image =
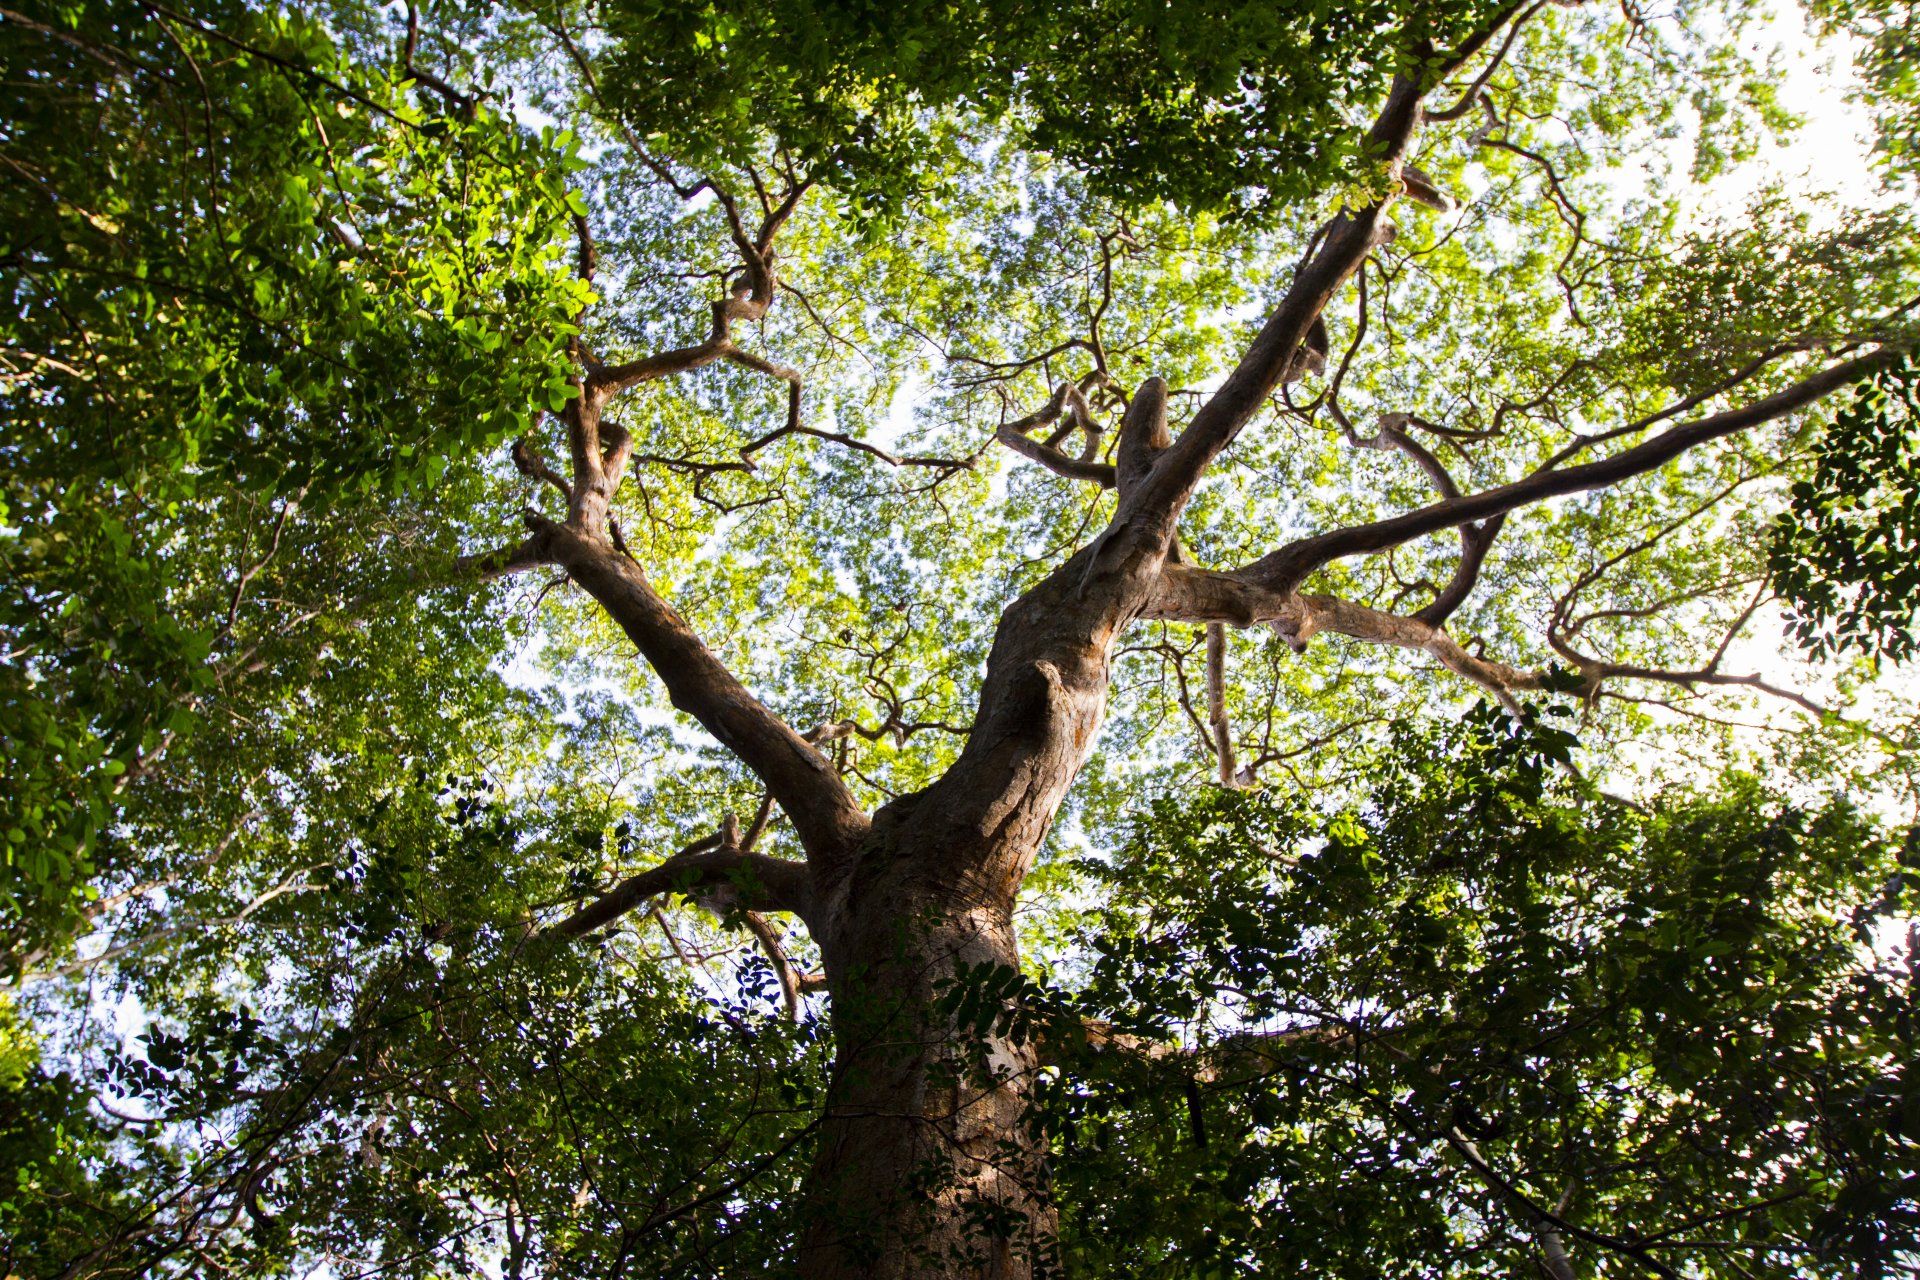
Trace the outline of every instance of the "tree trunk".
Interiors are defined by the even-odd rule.
[[[918,1280],[923,1277],[1025,1280],[1055,1274],[1055,1229],[1044,1138],[1029,1107],[1038,1068],[1035,1049],[1001,1019],[1012,990],[955,987],[956,977],[1018,977],[1013,905],[1066,793],[1091,751],[1107,698],[1112,641],[1141,610],[1164,561],[1171,523],[1120,521],[1009,606],[1001,619],[968,743],[953,766],[926,791],[897,798],[868,821],[828,762],[746,691],[610,541],[551,524],[536,530],[544,549],[619,622],[664,681],[676,707],[686,710],[760,775],[788,813],[808,853],[804,917],[822,949],[837,1050],[818,1152],[802,1193],[801,1274],[813,1280]]]
[[[1029,1107],[1038,1068],[1035,1046],[989,1015],[1007,1002],[978,983],[983,971],[1018,971],[1013,904],[1062,800],[1092,748],[1108,692],[1110,644],[1137,608],[1163,552],[1126,536],[1085,550],[1009,607],[999,626],[973,731],[959,760],[936,784],[882,808],[856,854],[822,881],[812,923],[824,954],[837,1056],[816,1160],[805,1187],[801,1274],[811,1280],[1027,1280],[1056,1274],[1056,1217],[1050,1194],[1045,1137]],[[976,982],[955,988],[964,965]]]
[[[953,979],[963,966],[1004,972],[1018,966],[1009,895],[970,895],[963,886],[935,886],[920,875],[930,860],[912,855],[884,834],[869,850],[871,880],[855,889],[827,936],[826,958],[836,1056],[818,1153],[808,1179],[800,1274],[810,1278],[893,1280],[924,1277],[1024,1280],[1053,1273],[1054,1215],[1048,1190],[1044,1142],[1027,1111],[1037,1063],[1033,1047],[997,1025],[980,1030],[972,1018],[960,1018]]]

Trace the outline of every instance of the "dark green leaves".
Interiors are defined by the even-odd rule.
[[[1357,128],[1396,69],[1422,75],[1411,55],[1424,42],[1444,51],[1492,15],[1495,7],[1461,2],[1438,7],[1397,4],[1220,6],[1099,0],[1063,5],[680,4],[669,0],[623,0],[611,10],[618,49],[606,93],[624,118],[654,140],[665,155],[698,166],[746,163],[775,148],[826,179],[859,210],[893,209],[931,180],[935,165],[925,126],[929,114],[953,109],[1013,125],[1017,136],[1084,172],[1094,190],[1129,203],[1170,199],[1186,207],[1249,212],[1273,209],[1364,174],[1363,130]]]
[[[1790,624],[1797,639],[1816,656],[1851,650],[1900,662],[1920,649],[1920,434],[1920,375],[1910,354],[1857,389],[1837,414],[1818,448],[1815,474],[1793,486],[1791,507],[1775,528],[1770,559],[1781,592],[1794,606]]]
[[[0,921],[16,943],[54,941],[69,924],[107,805],[129,770],[196,730],[199,704],[222,678],[209,660],[245,649],[244,596],[274,556],[338,563],[378,542],[383,502],[429,491],[566,394],[563,347],[588,290],[567,268],[573,142],[551,131],[535,136],[484,102],[469,109],[414,91],[382,64],[355,61],[315,19],[213,0],[179,10],[139,4],[33,5],[0,21],[8,78],[0,93],[7,163],[0,173],[0,409],[8,423],[0,449],[0,764],[9,780],[0,814]],[[339,542],[322,553],[307,518],[331,515]]]
[[[1068,1218],[1083,1270],[1186,1276],[1239,1257],[1266,1259],[1256,1274],[1363,1275],[1408,1258],[1433,1277],[1524,1273],[1537,1259],[1534,1205],[1624,1247],[1566,1238],[1585,1272],[1637,1274],[1633,1241],[1661,1240],[1654,1257],[1687,1275],[1889,1275],[1915,1247],[1910,1186],[1916,1172],[1913,975],[1904,960],[1880,960],[1860,947],[1914,901],[1893,872],[1899,844],[1838,801],[1798,807],[1735,775],[1709,791],[1668,793],[1648,812],[1595,798],[1563,779],[1534,780],[1524,756],[1492,764],[1477,778],[1457,767],[1484,728],[1404,740],[1372,769],[1375,803],[1329,821],[1278,797],[1215,793],[1156,811],[1104,878],[1114,898],[1078,999],[1086,1013],[1151,1036],[1154,1049],[1077,1055],[1055,1099]],[[1715,1214],[1711,1236],[1684,1227]],[[1476,1172],[1468,1147],[1499,1181]]]

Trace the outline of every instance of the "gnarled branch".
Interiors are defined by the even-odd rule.
[[[659,895],[683,889],[739,889],[755,906],[750,909],[787,911],[804,916],[809,907],[809,882],[804,865],[728,846],[720,833],[690,844],[655,867],[628,877],[591,903],[541,932],[543,936],[578,937],[603,927]]]
[[[1442,500],[1403,515],[1307,537],[1267,555],[1240,571],[1240,576],[1277,592],[1288,592],[1319,567],[1340,558],[1380,551],[1446,528],[1485,520],[1558,496],[1610,486],[1659,468],[1694,447],[1785,417],[1893,363],[1902,353],[1895,347],[1882,347],[1869,354],[1831,365],[1774,394],[1746,405],[1681,424],[1608,458],[1563,469],[1540,471],[1518,481],[1480,492]]]
[[[1117,482],[1115,466],[1097,461],[1095,456],[1101,431],[1093,419],[1081,388],[1073,382],[1063,382],[1044,406],[1033,413],[1001,425],[996,432],[996,438],[1008,448],[1067,478],[1095,483],[1103,488],[1114,488]],[[1086,446],[1080,458],[1073,458],[1057,446],[1073,428],[1082,431],[1086,437]],[[1061,430],[1047,441],[1036,440],[1025,434],[1038,427],[1050,425],[1062,419],[1063,411],[1067,416]]]

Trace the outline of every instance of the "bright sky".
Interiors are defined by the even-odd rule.
[[[1859,85],[1852,68],[1851,47],[1837,42],[1817,49],[1809,36],[1797,6],[1789,0],[1774,0],[1775,16],[1755,44],[1777,43],[1786,55],[1780,87],[1781,104],[1806,121],[1786,147],[1768,145],[1758,159],[1712,189],[1713,205],[1734,210],[1743,205],[1769,176],[1809,189],[1829,191],[1852,206],[1873,202],[1879,185],[1869,165],[1873,131],[1866,113],[1848,98]]]

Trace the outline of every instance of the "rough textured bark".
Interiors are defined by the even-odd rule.
[[[991,1029],[983,1036],[959,1024],[943,994],[961,965],[1016,966],[1010,894],[984,899],[965,884],[941,884],[937,859],[913,851],[911,821],[878,832],[865,851],[873,870],[859,876],[843,910],[822,928],[836,1048],[833,1078],[816,1158],[807,1181],[802,1276],[883,1278],[973,1276],[1018,1280],[1048,1272],[1055,1232],[1042,1143],[1030,1127],[1028,1102],[1037,1063],[1033,1046]]]
[[[1164,545],[1132,528],[1114,528],[1013,604],[1002,617],[973,734],[955,766],[934,786],[884,807],[845,868],[819,885],[815,929],[823,947],[834,1014],[836,1065],[818,1160],[810,1178],[803,1274],[812,1277],[982,1277],[1017,1280],[1048,1272],[1054,1229],[1042,1144],[1025,1115],[1037,1061],[1035,1045],[960,1026],[939,993],[962,965],[1018,966],[1011,918],[1018,890],[1073,779],[1091,752],[1106,700],[1112,642],[1143,605],[1166,554]]]

